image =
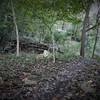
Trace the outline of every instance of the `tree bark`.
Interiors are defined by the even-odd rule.
[[[15,26],[16,36],[16,42],[17,40],[16,49],[16,56],[19,56],[19,38],[18,27],[16,22],[16,18],[14,8],[12,0],[11,1],[12,13],[13,17],[13,21]]]
[[[100,11],[100,6],[98,12],[96,19],[96,25],[97,23],[96,32],[95,41],[93,49],[92,57],[93,59],[94,55],[95,51],[98,38],[99,28],[99,23]]]
[[[55,43],[54,34],[50,28],[50,32],[52,36],[52,40],[53,50],[53,63],[55,63],[55,46],[54,48]]]
[[[88,26],[89,17],[90,7],[92,5],[89,5],[86,10],[85,18],[84,19],[82,32],[81,39],[81,45],[80,52],[80,56],[84,57],[85,55],[85,46],[86,34],[86,30]]]
[[[55,50],[54,45],[55,43],[54,38],[54,34],[52,32],[52,36],[53,48],[53,63],[55,63]]]

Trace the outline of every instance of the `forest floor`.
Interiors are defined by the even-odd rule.
[[[57,60],[56,63],[52,63],[52,61],[39,61],[32,63],[31,61],[30,63],[18,61],[16,59],[8,58],[4,59],[6,58],[2,56],[0,58],[0,100],[100,100],[100,62],[99,62],[95,60],[84,59],[80,57],[79,58],[75,58],[69,61]]]

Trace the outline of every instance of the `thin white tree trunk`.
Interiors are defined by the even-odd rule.
[[[53,63],[55,63],[55,46],[54,48],[55,43],[54,38],[54,34],[52,32],[52,38],[53,50]]]
[[[12,0],[11,1],[12,11],[13,17],[13,21],[15,26],[16,36],[16,42],[17,40],[16,49],[16,56],[19,56],[19,38],[18,27],[16,22],[16,18],[14,8]]]

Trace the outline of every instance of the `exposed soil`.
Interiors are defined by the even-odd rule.
[[[24,65],[21,63],[16,63],[15,59],[7,63],[4,63],[0,62],[0,100],[99,100],[100,96],[100,62],[98,62],[94,60],[85,59],[81,58],[77,58],[70,61],[56,61],[56,63],[52,63],[52,61],[45,61],[47,62],[40,61],[33,64],[32,63]]]

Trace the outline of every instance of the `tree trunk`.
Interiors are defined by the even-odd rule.
[[[89,16],[90,6],[92,5],[89,5],[86,10],[85,18],[84,19],[82,32],[81,39],[81,45],[80,52],[80,56],[84,57],[85,55],[85,45],[86,35],[86,31],[88,26]]]
[[[98,23],[99,23],[100,12],[100,8],[99,6],[98,13],[96,19],[96,23],[97,25],[96,30],[96,34],[95,41],[93,49],[92,57],[93,59],[94,55],[96,47],[98,36],[99,31],[99,27]]]
[[[55,44],[54,35],[52,31],[51,30],[52,39],[53,51],[53,63],[55,63],[55,46],[54,48]]]
[[[12,13],[13,17],[13,21],[15,26],[16,36],[16,42],[17,40],[16,49],[16,56],[19,56],[19,38],[18,27],[16,22],[16,18],[14,8],[12,0],[11,1]]]
[[[55,52],[54,43],[55,45],[54,38],[54,34],[52,32],[52,36],[53,48],[53,63],[55,63]]]

